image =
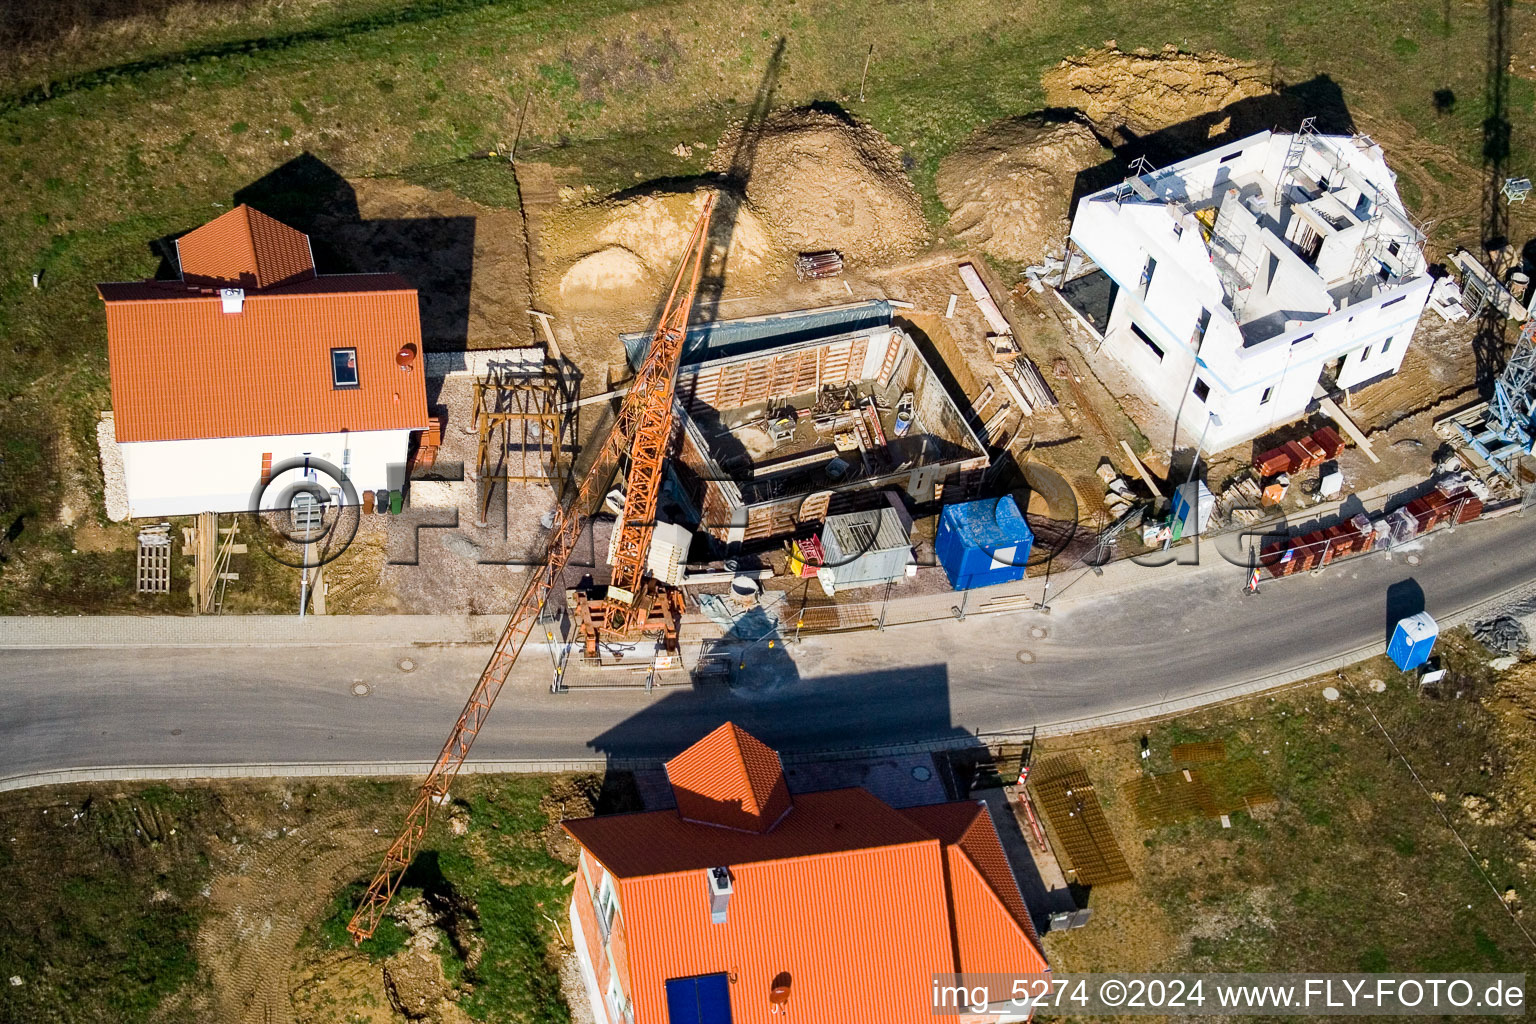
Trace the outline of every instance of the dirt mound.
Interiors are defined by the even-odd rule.
[[[1239,101],[1273,93],[1275,72],[1266,65],[1236,60],[1217,53],[1190,54],[1169,46],[1160,52],[1123,52],[1116,48],[1096,49],[1065,60],[1041,77],[1049,105],[1080,110],[1104,137],[1150,134],[1213,113]]]
[[[852,264],[878,263],[909,256],[922,248],[929,238],[919,198],[905,172],[899,151],[877,130],[829,112],[798,110],[775,115],[756,128],[746,195],[751,208],[767,223],[779,243],[792,252],[839,249]],[[711,170],[727,171],[742,141],[741,127],[727,131],[712,157]]]
[[[558,212],[543,241],[545,261],[560,270],[560,298],[577,306],[608,306],[637,288],[650,295],[673,273],[697,219],[706,193],[702,190],[691,192],[658,192],[577,205]],[[754,275],[775,259],[777,246],[753,209],[743,203],[732,210],[732,199],[722,195],[716,207],[729,216],[715,215],[714,230],[718,237],[729,223],[728,262],[732,275]]]
[[[1006,120],[983,129],[941,163],[936,184],[939,197],[951,214],[950,227],[956,238],[1000,259],[1031,263],[1062,247],[1067,233],[1071,199],[1079,173],[1106,162],[1112,156],[1085,123],[1029,117]]]
[[[559,289],[562,300],[576,309],[595,300],[603,300],[615,293],[624,293],[647,282],[648,271],[643,261],[631,251],[621,246],[610,246],[579,258],[561,278]]]

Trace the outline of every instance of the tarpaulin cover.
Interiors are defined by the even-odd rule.
[[[700,323],[689,327],[683,355],[683,363],[693,363],[878,328],[890,324],[893,307],[884,299],[747,318]],[[650,332],[620,334],[631,367],[638,367],[651,340]]]

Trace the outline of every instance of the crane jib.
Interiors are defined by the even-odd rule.
[[[445,800],[452,784],[575,547],[585,523],[598,508],[622,455],[631,458],[623,521],[614,557],[613,587],[636,593],[644,578],[667,446],[673,427],[673,395],[689,319],[704,263],[715,195],[707,196],[680,263],[650,347],[609,433],[574,498],[560,508],[550,534],[544,563],[527,584],[456,724],[424,782],[399,834],[390,847],[347,927],[357,944],[373,935],[429,827],[434,807]],[[627,609],[616,606],[609,627],[621,629]]]

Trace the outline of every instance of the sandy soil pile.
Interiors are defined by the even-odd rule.
[[[876,263],[906,257],[920,250],[929,238],[919,199],[904,170],[899,151],[877,130],[830,113],[797,109],[772,116],[756,130],[747,187],[747,201],[772,229],[777,242],[791,252],[839,249],[851,264]],[[711,170],[727,171],[742,141],[740,127],[727,132],[712,158]]]
[[[830,248],[840,249],[852,265],[877,263],[912,255],[929,240],[920,201],[905,173],[898,151],[877,131],[826,112],[798,110],[772,116],[747,139],[752,148],[745,198],[720,194],[712,233],[717,252],[726,252],[728,289],[738,293],[760,289],[788,272],[795,253]],[[649,307],[672,274],[704,201],[705,187],[690,191],[633,192],[596,202],[566,202],[552,214],[540,238],[540,261],[557,276],[560,302],[574,311],[598,311],[637,302]],[[742,127],[727,131],[712,157],[711,170],[729,171],[743,144]]]
[[[656,192],[569,207],[556,213],[542,242],[544,260],[560,274],[558,290],[562,303],[572,309],[599,309],[636,301],[649,308],[676,268],[707,194],[703,188],[692,192]],[[764,224],[752,209],[725,196],[718,198],[713,232],[717,250],[726,250],[731,275],[751,279],[774,261],[777,248]]]
[[[978,247],[995,258],[1031,264],[1062,248],[1067,232],[1071,198],[1080,173],[1113,157],[1085,123],[1077,121],[1026,117],[1002,121],[982,129],[941,164],[936,184],[939,197],[951,214],[950,229],[961,242]]]
[[[1236,60],[1217,53],[1189,54],[1169,46],[1160,52],[1126,53],[1114,48],[1093,50],[1067,59],[1041,76],[1049,106],[1079,109],[1104,137],[1150,134],[1210,114],[1239,101],[1271,94],[1274,86],[1274,70],[1264,65]]]

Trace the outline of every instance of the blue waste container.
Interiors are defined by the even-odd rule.
[[[1024,579],[1033,540],[1032,532],[1013,497],[1009,496],[946,506],[942,511],[935,539],[935,554],[955,590],[966,590]]]
[[[1410,671],[1423,665],[1429,658],[1438,634],[1438,624],[1426,611],[1400,620],[1397,624],[1388,647],[1388,655],[1401,671]]]

